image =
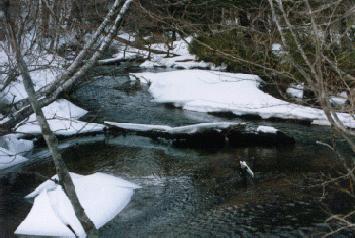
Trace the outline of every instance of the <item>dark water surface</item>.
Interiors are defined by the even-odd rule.
[[[75,138],[62,141],[63,155],[71,171],[86,174],[98,171],[112,174],[125,178],[142,186],[135,194],[129,206],[114,219],[100,230],[100,237],[290,237],[317,236],[328,229],[323,222],[328,216],[323,210],[319,202],[322,193],[320,189],[309,187],[312,183],[311,178],[318,178],[322,172],[326,173],[337,164],[336,159],[330,152],[315,144],[316,140],[328,141],[328,127],[309,126],[286,123],[275,123],[255,121],[249,123],[260,123],[264,125],[272,125],[293,135],[298,142],[295,147],[272,148],[251,147],[196,150],[188,149],[177,149],[148,138],[136,136],[127,136],[99,135],[95,137]],[[92,112],[86,119],[101,122],[105,120],[123,122],[181,125],[202,122],[227,120],[202,113],[189,112],[152,102],[151,97],[145,87],[141,88],[129,82],[127,75],[108,76],[98,77],[93,81],[82,85],[73,95],[77,104]],[[46,150],[40,148],[32,155],[34,162],[11,170],[0,177],[0,237],[11,237],[16,227],[27,214],[32,205],[22,198],[34,189],[41,180],[30,172],[39,172],[46,176],[52,176],[55,172]],[[255,180],[242,181],[239,172],[239,163],[240,159],[248,161],[255,173]],[[342,237],[351,237],[352,234],[344,233]],[[237,121],[240,119],[227,119]]]

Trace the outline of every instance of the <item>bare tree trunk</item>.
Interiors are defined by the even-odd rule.
[[[35,93],[40,107],[46,106],[55,101],[62,92],[68,89],[81,77],[96,64],[99,58],[108,47],[113,39],[116,35],[123,22],[124,17],[129,8],[129,7],[133,0],[128,0],[124,1],[116,0],[114,6],[110,11],[103,22],[97,30],[91,40],[85,46],[70,66],[65,72],[65,73],[58,77],[54,83],[42,91]],[[6,129],[12,128],[32,114],[33,111],[29,103],[27,98],[16,103],[16,108],[21,108],[12,114],[10,119],[0,125],[2,127]],[[85,58],[90,57],[91,48],[96,48],[95,45],[99,40],[107,26],[116,13],[117,15],[115,20],[110,29],[109,33],[102,39],[100,47],[96,49],[89,59],[83,63]],[[121,10],[117,13],[120,6]]]
[[[58,174],[59,182],[62,186],[65,193],[73,206],[76,216],[79,220],[82,225],[84,230],[88,233],[90,231],[96,230],[95,226],[91,220],[87,216],[83,208],[80,203],[76,193],[74,184],[64,161],[58,149],[58,142],[56,137],[51,130],[47,120],[44,115],[42,109],[37,101],[34,86],[31,78],[26,64],[21,54],[19,45],[13,31],[12,25],[9,19],[7,9],[3,9],[6,27],[7,39],[11,45],[12,49],[15,54],[16,61],[19,68],[20,73],[23,79],[23,83],[29,99],[32,108],[36,115],[36,117],[41,129],[42,135],[45,140],[52,155],[53,160],[55,165],[57,174]]]

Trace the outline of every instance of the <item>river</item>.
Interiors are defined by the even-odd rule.
[[[284,122],[270,122],[253,120],[247,123],[271,125],[295,137],[297,142],[295,146],[278,148],[267,148],[251,146],[240,148],[204,149],[193,149],[173,148],[167,143],[139,136],[103,134],[94,136],[78,137],[61,140],[63,155],[71,171],[86,174],[98,171],[117,175],[140,185],[128,207],[99,231],[101,237],[290,237],[317,236],[328,229],[324,223],[328,215],[321,206],[327,204],[341,210],[346,208],[341,199],[335,196],[331,201],[320,202],[322,190],[311,186],[321,173],[327,173],[338,164],[335,156],[323,147],[316,144],[316,140],[329,141],[329,127],[313,126]],[[139,86],[129,81],[126,69],[100,68],[104,74],[79,86],[71,96],[75,103],[91,112],[85,120],[98,122],[109,121],[176,125],[215,121],[243,121],[237,118],[223,118],[203,113],[191,112],[152,102],[151,97],[145,86]],[[31,172],[39,172],[46,176],[52,176],[55,172],[47,150],[43,148],[36,148],[31,157],[33,161],[23,166],[15,167],[0,175],[0,237],[12,237],[16,227],[27,214],[32,205],[23,198],[42,181]],[[241,182],[238,170],[240,160],[246,160],[252,167],[255,173],[255,179],[249,179],[246,184]],[[351,237],[350,233],[345,232],[342,236]]]

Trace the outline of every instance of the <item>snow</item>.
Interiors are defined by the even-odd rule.
[[[272,51],[281,51],[282,49],[282,45],[278,43],[273,43],[272,46]]]
[[[162,54],[150,53],[150,59],[145,60],[139,67],[148,69],[158,67],[170,68],[179,69],[192,69],[196,68],[203,69],[208,69],[222,71],[226,70],[226,65],[217,66],[212,63],[201,61],[200,62],[196,56],[189,53],[189,44],[193,38],[188,36],[185,40],[181,39],[174,41],[170,50],[165,43],[156,43],[149,45],[144,46],[148,49],[149,47],[154,50],[157,50],[167,52],[169,50],[170,54],[176,56],[167,57],[167,54]],[[148,58],[149,54],[148,50],[142,50],[129,46],[123,46],[119,49],[118,53],[114,54],[112,58],[100,60],[99,63],[109,63],[116,62],[124,60],[128,60],[144,58]],[[119,36],[127,40],[129,39],[129,33],[123,33]],[[134,37],[129,40],[134,41],[135,39]]]
[[[347,103],[348,99],[348,96],[346,91],[344,91],[339,93],[338,92],[337,96],[332,96],[330,97],[330,101],[333,105],[338,106],[343,106]]]
[[[198,60],[196,56],[192,55],[187,55],[171,57],[166,57],[159,55],[161,56],[155,56],[150,59],[152,60],[147,60],[139,66],[142,68],[148,68],[161,67],[179,69],[196,69],[194,68],[203,69],[209,69],[219,71],[223,71],[227,68],[226,67],[225,65],[220,66],[216,66],[212,63],[201,61]]]
[[[135,41],[135,36],[136,35],[125,32],[123,32],[121,33],[117,36],[126,40],[133,41]]]
[[[33,141],[29,140],[22,139],[18,138],[22,135],[16,134],[10,134],[0,137],[0,147],[2,147],[16,154],[24,155],[26,153],[32,150],[34,146],[33,143]]]
[[[269,133],[273,133],[273,134],[277,133],[278,130],[276,128],[269,126],[258,126],[256,130],[258,132]]]
[[[87,114],[87,111],[77,106],[69,101],[65,99],[59,99],[47,106],[42,108],[43,112],[46,116],[48,119],[56,117],[61,118],[65,118],[78,119]],[[35,120],[35,115],[31,115],[29,119],[31,121]]]
[[[171,103],[186,110],[202,112],[231,112],[238,116],[247,115],[254,115],[259,116],[263,119],[277,118],[284,119],[291,119],[309,121],[315,124],[324,124],[329,123],[323,111],[318,109],[287,102],[276,98],[262,91],[259,87],[262,81],[257,75],[245,74],[237,74],[203,70],[182,70],[177,71],[158,73],[141,73],[131,74],[132,78],[138,78],[141,82],[150,84],[149,91],[157,103]],[[337,113],[340,120],[348,127],[355,128],[355,121],[348,113]]]
[[[283,49],[282,45],[279,43],[273,43],[271,48],[272,52],[275,56],[281,56],[286,52]]]
[[[85,115],[87,111],[64,99],[60,99],[43,108],[44,114],[48,120],[51,128],[55,134],[68,136],[80,133],[96,132],[104,130],[104,126],[99,124],[82,122],[77,119]],[[29,67],[31,77],[33,81],[36,90],[49,86],[63,70],[63,65],[66,61],[62,58],[51,54],[40,54],[36,51],[34,51],[35,56],[26,56],[25,60]],[[27,98],[27,94],[22,81],[22,77],[18,76],[16,80],[10,83],[4,90],[0,92],[0,104],[9,104]],[[37,122],[35,114],[32,114],[26,121],[22,122],[16,127],[16,132],[19,133],[39,135],[41,132],[40,128]],[[17,147],[16,151],[9,148],[10,143],[9,140],[12,139],[12,145],[15,146],[15,142],[14,138],[6,138],[8,142],[6,148],[13,152],[21,153],[28,149],[30,145],[28,142],[25,146],[23,139]],[[7,63],[7,56],[3,50],[0,50],[0,63],[4,64]],[[32,65],[49,65],[49,68],[36,68]],[[2,122],[8,121],[8,118],[3,118]],[[19,148],[23,146],[23,150],[19,152]],[[0,78],[0,88],[2,82]]]
[[[16,165],[20,163],[26,162],[28,159],[20,155],[10,151],[4,148],[0,147],[0,170],[8,168]]]
[[[184,126],[174,127],[167,126],[165,125],[153,125],[145,124],[127,123],[105,122],[106,124],[120,128],[130,130],[138,131],[142,132],[151,131],[156,131],[168,133],[172,134],[183,133],[191,134],[194,133],[208,129],[224,129],[232,126],[239,125],[241,123],[224,122],[206,123],[202,123]]]
[[[128,50],[126,51],[121,51],[118,53],[114,54],[112,58],[104,59],[97,61],[101,64],[106,64],[113,63],[125,60],[132,60],[142,58],[146,57],[145,56],[145,51],[133,50]]]
[[[26,197],[35,197],[33,207],[25,219],[16,229],[15,234],[22,235],[62,236],[68,236],[73,237],[73,233],[66,225],[70,225],[77,235],[84,238],[86,234],[78,220],[75,216],[73,207],[64,192],[61,186],[56,184],[52,181],[48,180],[37,187],[35,191]],[[84,209],[87,215],[93,222],[98,229],[111,220],[127,206],[130,201],[135,189],[141,188],[139,186],[130,182],[114,176],[102,173],[96,173],[84,176],[72,173],[71,174],[75,187],[78,198]],[[54,175],[52,179],[58,178]]]
[[[246,171],[252,176],[250,177],[254,177],[254,173],[253,172],[245,161],[240,161],[240,165],[242,169],[246,169]]]
[[[36,91],[54,82],[56,78],[62,71],[61,65],[66,61],[60,57],[49,54],[45,54],[43,55],[35,56],[30,59],[27,58],[25,59],[29,66],[30,74],[32,80]],[[14,102],[18,102],[19,100],[27,98],[27,94],[22,82],[22,77],[18,76],[16,80],[10,83],[4,90],[0,92],[0,103],[10,104]],[[42,68],[36,69],[30,65],[45,65],[49,64],[48,68]],[[0,59],[4,53],[4,52],[0,50]],[[7,63],[7,57],[5,62]],[[1,88],[1,81],[0,86]]]
[[[199,61],[197,57],[189,53],[189,43],[192,41],[193,37],[189,37],[184,40],[182,39],[173,42],[173,48],[170,52],[179,56],[170,57],[166,57],[166,55],[152,54],[151,59],[146,61],[139,66],[142,68],[147,68],[162,67],[180,69],[192,69],[196,68],[205,69],[217,70],[222,71],[226,69],[225,65],[220,66],[216,66],[212,63],[201,61]],[[157,50],[168,51],[166,44],[159,43],[155,44],[152,44],[151,48]]]
[[[75,105],[69,101],[64,99],[60,99],[43,108],[42,109],[44,114],[47,119],[51,129],[56,135],[60,135],[67,136],[74,135],[79,133],[98,132],[102,131],[105,127],[101,124],[84,122],[76,120],[83,116],[87,113],[87,111]],[[37,135],[41,134],[41,130],[36,119],[35,114],[32,114],[25,123],[21,123],[17,128],[15,132],[20,133]]]
[[[30,212],[25,219],[16,230],[15,234],[31,235],[44,236],[57,236],[74,237],[73,233],[70,230],[59,218],[56,213],[53,209],[51,201],[47,191],[43,191],[39,196],[35,198],[33,206]],[[82,229],[82,227],[77,225],[78,221],[77,220],[68,224],[72,226],[74,222],[76,226],[72,228],[77,232],[81,230],[82,237],[85,233]],[[65,203],[68,207],[69,205],[66,199],[61,203]]]
[[[64,99],[60,99],[43,108],[44,114],[48,120],[51,128],[55,134],[68,136],[80,133],[96,132],[104,130],[104,126],[99,124],[82,122],[77,119],[85,115],[87,111]],[[50,85],[63,70],[63,66],[66,61],[62,58],[52,54],[40,54],[36,51],[34,51],[35,56],[26,56],[25,60],[29,67],[31,77],[36,91]],[[22,77],[18,76],[16,80],[10,83],[4,90],[0,92],[0,104],[9,104],[27,98],[27,94],[22,81]],[[41,132],[40,128],[37,122],[35,114],[32,114],[28,119],[17,126],[16,132],[19,133],[39,135]],[[7,56],[4,51],[0,50],[0,63],[4,64],[7,63]],[[42,68],[36,68],[32,65],[47,65],[50,67]],[[31,145],[27,144],[20,153],[24,151]],[[9,118],[5,118],[0,122],[5,122]],[[22,146],[20,144],[15,152],[19,152],[18,148]],[[0,78],[0,88],[2,82]],[[12,140],[14,142],[13,137]]]
[[[16,134],[10,134],[0,137],[0,170],[8,168],[27,161],[28,159],[22,156],[25,154],[29,152],[33,149],[33,142],[29,140],[19,139],[20,135]]]
[[[331,96],[330,99],[330,101],[333,105],[338,106],[342,106],[346,104],[347,100],[347,98],[345,98],[337,96]]]
[[[304,84],[296,84],[298,85],[291,84],[289,88],[287,88],[286,93],[290,96],[294,98],[301,99],[303,99],[304,93]]]
[[[348,99],[348,96],[346,91],[343,91],[339,93],[338,96],[344,98]]]
[[[48,122],[52,131],[57,135],[66,136],[71,136],[76,134],[80,134],[96,132],[100,132],[104,130],[105,126],[95,123],[89,123],[76,120],[73,120],[64,118],[62,119],[49,119]],[[33,122],[31,123],[27,123],[18,127],[16,131],[16,132],[25,134],[40,135],[41,131],[40,127],[37,122]]]

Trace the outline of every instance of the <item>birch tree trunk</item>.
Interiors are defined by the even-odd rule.
[[[76,193],[74,184],[64,161],[58,149],[58,142],[56,137],[50,128],[50,127],[36,98],[36,94],[32,80],[30,76],[28,68],[22,56],[21,51],[13,30],[12,24],[9,20],[7,9],[2,9],[6,31],[7,40],[11,46],[12,50],[15,55],[15,57],[19,71],[23,79],[23,83],[31,106],[36,116],[38,122],[41,129],[42,135],[46,142],[51,153],[52,157],[60,183],[65,193],[69,199],[74,209],[76,217],[77,217],[86,233],[96,230],[95,226],[91,220],[87,216],[83,208],[80,203]]]
[[[102,54],[109,46],[123,23],[124,17],[128,10],[133,0],[116,0],[113,6],[102,23],[97,29],[91,40],[87,42],[83,49],[79,54],[74,61],[62,75],[57,78],[53,84],[36,93],[36,98],[40,107],[46,106],[55,101],[60,94],[71,87],[76,81],[91,69],[95,65]],[[17,101],[15,108],[21,108],[12,114],[10,119],[0,125],[4,129],[14,128],[17,124],[25,119],[33,113],[32,107],[30,105],[28,99]],[[109,33],[105,35],[104,33],[106,28],[108,28],[109,24],[113,19],[116,14],[116,17],[113,23],[109,28]],[[101,44],[97,50],[97,44],[101,39]],[[94,53],[91,52],[94,47],[95,49]],[[103,40],[99,37],[104,35]],[[89,59],[85,61],[88,57]]]

